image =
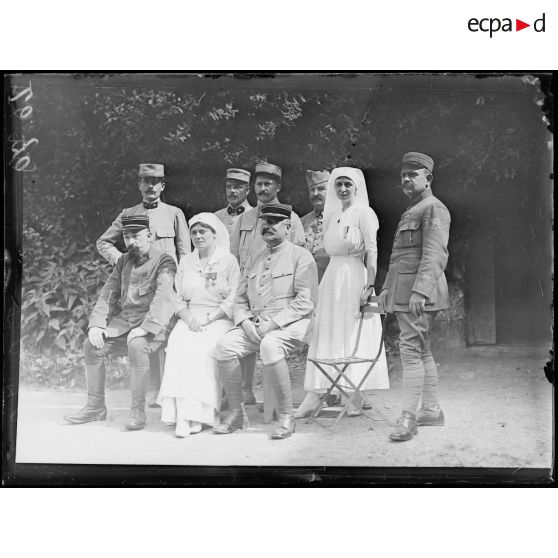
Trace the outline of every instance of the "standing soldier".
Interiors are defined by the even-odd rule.
[[[241,275],[249,258],[264,249],[266,245],[260,232],[260,218],[263,206],[278,205],[279,201],[277,195],[281,188],[282,168],[276,165],[264,162],[256,164],[255,171],[255,192],[258,199],[257,206],[246,211],[241,214],[230,236],[230,245],[231,253],[239,259]],[[256,399],[253,393],[253,382],[256,359],[256,355],[252,353],[242,360],[242,384],[245,404],[252,405],[256,403]],[[300,246],[304,246],[305,242],[304,230],[299,217],[292,211],[290,221],[291,225],[288,238],[293,243]]]
[[[162,202],[160,197],[165,188],[164,173],[164,164],[139,164],[139,176],[138,187],[143,199],[142,203],[123,210],[109,227],[96,242],[97,250],[110,264],[115,265],[123,254],[122,248],[124,248],[122,233],[123,227],[122,223],[125,216],[147,215],[152,236],[152,244],[160,251],[171,255],[177,263],[183,255],[191,251],[190,235],[184,214],[179,208]],[[151,366],[151,390],[155,391],[155,397],[149,401],[149,407],[157,407],[156,400],[156,393],[160,386],[160,378],[163,368],[161,361],[162,354],[155,354],[150,358]]]
[[[400,351],[403,368],[403,398],[402,413],[389,439],[396,441],[408,441],[417,433],[417,426],[443,426],[445,416],[439,406],[438,393],[438,376],[436,364],[430,349],[430,338],[433,321],[437,311],[449,308],[449,294],[444,272],[448,258],[447,246],[450,226],[450,215],[444,204],[432,194],[431,186],[434,162],[432,158],[422,153],[410,152],[404,154],[401,165],[401,188],[411,203],[400,220],[395,237],[389,268],[380,296],[380,305],[388,312],[395,312],[400,328]],[[422,403],[417,415],[418,404],[422,398]]]
[[[306,240],[305,246],[312,254],[316,262],[318,270],[318,278],[320,282],[329,262],[329,257],[323,246],[323,213],[327,189],[327,185],[330,175],[329,171],[315,171],[307,170],[306,175],[309,197],[313,207],[313,210],[301,218],[305,234]]]
[[[101,235],[96,244],[99,253],[113,266],[124,253],[117,245],[122,246],[122,220],[124,216],[141,215],[148,214],[150,230],[153,236],[153,245],[161,251],[170,254],[178,264],[182,256],[191,251],[190,237],[188,227],[183,212],[178,208],[160,201],[160,197],[165,188],[164,173],[164,166],[160,164],[140,164],[138,186],[143,199],[142,203],[123,210],[108,229]]]
[[[223,223],[226,227],[230,236],[241,214],[248,210],[253,209],[246,199],[249,192],[249,188],[251,173],[243,169],[229,168],[226,173],[226,180],[225,184],[228,206],[215,212],[215,214]]]

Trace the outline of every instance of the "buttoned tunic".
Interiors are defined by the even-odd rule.
[[[403,214],[396,230],[388,272],[382,290],[389,289],[386,306],[387,312],[410,312],[409,303],[412,291],[426,296],[425,311],[438,311],[449,307],[449,296],[447,283],[444,273],[448,258],[447,248],[451,218],[449,212],[443,203],[433,195],[431,189],[426,189],[421,195]]]
[[[159,201],[156,208],[146,209],[141,203],[122,211],[111,225],[96,242],[97,249],[101,256],[113,265],[117,262],[123,252],[116,246],[119,242],[123,248],[122,231],[122,217],[133,215],[148,215],[150,223],[150,230],[153,236],[153,245],[160,251],[169,254],[178,262],[184,254],[190,253],[191,249],[189,230],[183,212],[177,207]]]
[[[262,208],[262,204],[258,202],[257,206],[241,214],[230,236],[230,245],[231,253],[238,258],[240,266],[242,272],[249,258],[267,247],[261,235],[261,221],[259,222]],[[291,214],[291,229],[288,237],[290,241],[299,246],[304,246],[306,241],[303,227],[299,217],[293,211]]]
[[[258,347],[249,341],[241,326],[230,331],[219,341],[217,349],[219,359],[226,360],[236,357],[240,358],[259,349],[264,364],[276,362],[284,358],[288,352],[298,345],[307,342],[311,333],[318,288],[316,263],[307,249],[294,245],[291,241],[286,241],[274,248],[267,247],[248,262],[238,289],[234,306],[234,322],[238,327],[246,318],[259,322],[271,319],[280,327],[267,333]]]
[[[151,246],[148,252],[136,263],[130,254],[124,254],[118,261],[102,289],[89,321],[89,328],[98,327],[105,329],[107,337],[119,337],[137,326],[154,335],[156,340],[166,339],[171,318],[175,312],[176,296],[173,286],[177,267],[172,257],[159,251]]]
[[[314,211],[312,211],[300,218],[303,226],[306,240],[305,244],[305,248],[311,252],[316,262],[318,270],[318,280],[321,280],[329,262],[330,258],[325,249],[323,243],[323,213],[318,214]]]
[[[215,214],[223,223],[227,228],[230,236],[242,213],[238,214],[236,212],[229,214],[228,210],[229,206],[228,206],[215,212]],[[244,209],[244,213],[245,212],[253,208],[246,199],[241,205]]]

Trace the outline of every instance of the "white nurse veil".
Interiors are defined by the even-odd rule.
[[[228,230],[219,218],[212,213],[204,212],[196,215],[190,219],[189,224],[190,229],[195,223],[201,223],[209,226],[216,232],[216,245],[227,253],[230,253],[230,243]]]
[[[335,180],[340,177],[347,177],[352,180],[356,187],[355,198],[355,202],[363,205],[369,208],[369,203],[365,179],[361,169],[350,167],[338,167],[333,170],[328,181],[327,188],[327,192],[324,209],[324,234],[330,222],[332,216],[338,214],[342,208],[342,204],[335,191]]]

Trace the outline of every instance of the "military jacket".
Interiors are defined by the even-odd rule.
[[[189,231],[183,212],[177,207],[159,201],[157,207],[153,209],[145,209],[142,203],[123,210],[111,225],[96,242],[97,250],[113,266],[123,253],[117,246],[118,243],[123,249],[122,230],[122,217],[132,215],[148,215],[150,223],[150,230],[153,236],[153,245],[159,250],[169,254],[178,262],[183,255],[191,252],[191,247]]]
[[[316,262],[318,270],[318,278],[320,282],[329,263],[330,258],[323,245],[323,214],[318,218],[314,210],[300,218],[303,226],[306,240],[305,244],[305,248],[311,252]]]
[[[124,254],[118,261],[102,289],[89,321],[89,328],[98,327],[105,329],[107,337],[117,337],[126,333],[136,327],[141,327],[154,335],[156,340],[163,340],[170,331],[170,322],[175,310],[176,296],[173,286],[177,268],[176,263],[170,255],[163,253],[151,246],[149,252],[139,262],[135,262],[130,254]]]
[[[382,290],[389,290],[386,306],[388,312],[398,311],[409,312],[409,303],[412,292],[420,293],[426,297],[426,310],[431,311],[449,308],[449,298],[447,282],[444,273],[448,259],[448,252],[447,248],[451,217],[445,205],[433,195],[431,190],[427,189],[421,195],[420,199],[405,211],[397,227],[388,272]]]
[[[259,218],[261,213],[262,204],[258,203],[257,206],[241,214],[230,237],[230,252],[238,258],[240,266],[242,272],[248,260],[252,255],[256,254],[266,247],[266,245],[261,235]],[[305,236],[303,227],[299,217],[293,212],[291,215],[291,226],[289,238],[290,241],[300,246],[304,246],[305,242]]]
[[[229,214],[228,211],[228,206],[215,212],[215,214],[227,228],[230,236],[237,222],[242,214],[235,214],[237,213]],[[253,208],[246,199],[241,205],[244,209],[244,213],[245,212]]]
[[[234,306],[234,320],[237,325],[245,319],[260,316],[271,318],[282,328],[300,320],[306,319],[310,327],[317,302],[318,290],[317,270],[315,262],[309,251],[286,240],[276,248],[267,247],[248,261],[238,288]]]

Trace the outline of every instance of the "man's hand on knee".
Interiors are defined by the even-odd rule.
[[[91,327],[88,332],[88,337],[90,342],[95,348],[99,349],[103,348],[104,344],[105,329],[98,327]]]
[[[260,338],[264,339],[262,338],[269,332],[279,328],[279,326],[271,319],[262,319],[261,323],[255,328]]]
[[[127,344],[129,344],[134,338],[138,337],[142,337],[146,336],[148,332],[147,331],[140,327],[136,327],[131,330],[128,335],[127,340]]]
[[[246,319],[240,323],[244,331],[250,342],[255,344],[259,344],[262,340],[258,332],[254,323],[250,319]]]

